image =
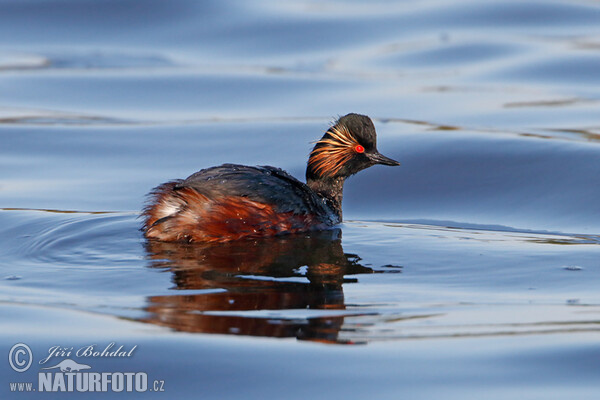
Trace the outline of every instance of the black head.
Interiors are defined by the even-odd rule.
[[[400,163],[382,155],[378,152],[376,144],[376,132],[373,123],[369,117],[352,113],[339,118],[335,123],[316,144],[309,157],[306,175],[307,180],[314,180],[332,178],[347,177],[376,164],[395,166],[400,165]]]

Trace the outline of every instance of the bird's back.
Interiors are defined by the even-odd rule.
[[[312,191],[307,185],[299,181],[281,169],[268,166],[254,167],[231,164],[226,164],[202,170],[183,180],[168,182],[154,189],[150,204],[144,211],[146,237],[163,240],[212,241],[225,241],[248,237],[257,237],[327,228],[339,222],[339,218],[325,200]]]

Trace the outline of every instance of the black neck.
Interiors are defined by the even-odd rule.
[[[341,220],[342,220],[342,208],[343,188],[345,177],[338,177],[334,178],[323,178],[315,179],[307,178],[307,185],[315,192],[322,197],[326,199],[328,203]]]

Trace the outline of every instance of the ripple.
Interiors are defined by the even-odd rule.
[[[447,239],[472,240],[486,243],[499,242],[516,242],[558,245],[600,245],[600,235],[576,234],[545,232],[538,232],[530,230],[521,230],[505,226],[472,224],[466,223],[443,221],[393,222],[351,221],[343,221],[346,225],[367,227],[371,229],[378,229],[378,227],[397,228],[396,234],[429,236],[433,232],[436,237]]]
[[[502,59],[524,51],[511,44],[493,43],[488,42],[480,43],[456,43],[448,44],[442,43],[432,48],[428,48],[410,52],[403,51],[399,54],[390,56],[382,60],[378,60],[377,65],[391,66],[396,65],[399,67],[406,66],[410,67],[414,66],[440,69],[445,67],[461,65],[470,65]]]
[[[52,126],[56,125],[73,126],[108,125],[131,125],[135,122],[129,120],[96,115],[85,115],[77,113],[53,110],[0,107],[0,124],[13,125],[11,124],[24,125],[39,125]]]
[[[504,104],[504,108],[517,108],[540,107],[560,107],[583,104],[593,103],[597,103],[598,101],[593,99],[575,98],[569,98],[567,99],[541,100],[533,101],[510,102]]]
[[[0,72],[4,71],[21,70],[38,69],[48,67],[51,61],[47,58],[39,55],[31,54],[14,54],[0,53]]]
[[[5,235],[8,239],[4,246],[12,255],[11,259],[17,262],[27,261],[27,263],[46,264],[64,267],[72,266],[79,267],[104,266],[119,267],[131,265],[132,260],[139,260],[139,256],[136,252],[136,244],[139,240],[137,229],[136,214],[101,211],[88,212],[65,210],[42,210],[3,208],[2,211],[5,215],[5,225],[8,229]],[[10,241],[15,241],[15,247],[10,246]]]
[[[155,54],[137,54],[130,52],[106,51],[104,52],[95,52],[75,54],[64,53],[49,55],[49,67],[55,69],[83,69],[87,70],[94,69],[123,69],[158,68],[173,67],[177,65],[174,61],[163,55]]]
[[[575,56],[571,54],[567,56],[555,56],[551,58],[535,60],[511,68],[507,68],[496,75],[506,79],[530,82],[544,82],[544,84],[552,86],[561,85],[570,85],[587,86],[591,83],[598,83],[600,79],[598,72],[600,68],[600,57],[596,55],[584,55]]]
[[[383,314],[368,317],[346,318],[347,324],[340,339],[349,342],[369,342],[378,341],[453,338],[458,339],[481,337],[548,335],[575,333],[600,332],[600,307],[594,306],[580,307],[577,302],[565,306],[543,305],[527,307],[500,304],[451,306],[439,307],[432,306],[429,315],[414,315],[409,311],[405,315],[396,317]]]
[[[0,72],[38,70],[42,69],[47,70],[59,69],[80,70],[132,69],[165,68],[171,68],[178,65],[168,57],[163,55],[149,53],[149,54],[108,50],[110,51],[105,51],[83,52],[79,53],[69,52],[38,54],[22,54],[0,53]]]

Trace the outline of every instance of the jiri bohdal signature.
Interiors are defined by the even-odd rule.
[[[53,346],[48,349],[48,356],[39,361],[40,365],[45,364],[50,360],[56,358],[61,358],[72,357],[74,353],[75,357],[93,358],[117,358],[121,357],[126,358],[132,356],[138,345],[135,345],[128,350],[123,344],[116,348],[115,342],[111,342],[101,350],[100,349],[97,344],[86,345],[77,349],[76,351],[74,347]]]

